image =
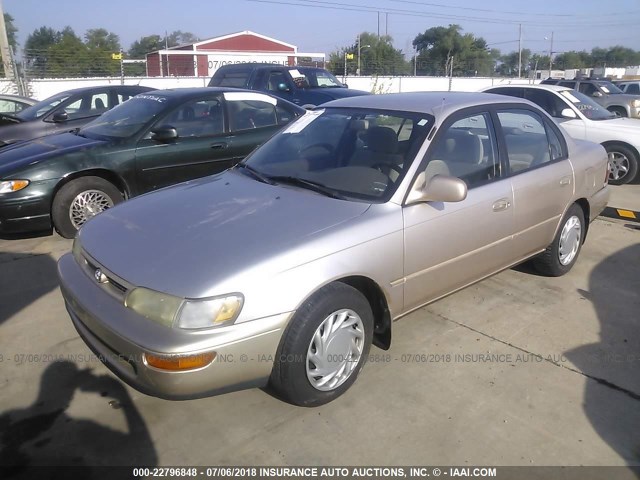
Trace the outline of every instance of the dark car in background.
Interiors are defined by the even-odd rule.
[[[570,88],[579,91],[587,96],[592,97],[594,101],[619,117],[623,117],[640,118],[640,97],[624,93],[621,89],[608,80],[584,78],[578,78],[569,80],[565,79],[546,79],[541,84],[557,85]]]
[[[243,63],[224,65],[217,69],[210,81],[209,86],[244,88],[266,92],[307,108],[311,108],[329,101],[347,97],[368,95],[368,92],[351,89],[338,80],[334,75],[322,68],[297,66],[287,66],[265,63]]]
[[[0,114],[4,113],[9,114],[14,114],[19,112],[39,102],[35,99],[27,97],[16,95],[0,94]]]
[[[87,87],[61,92],[33,105],[14,113],[0,114],[0,147],[22,140],[27,140],[80,127],[88,123],[103,113],[137,94],[153,90],[149,87],[120,85],[105,85],[107,86]]]
[[[88,219],[126,199],[173,184],[220,172],[236,164],[283,126],[303,114],[305,110],[281,99],[257,92],[216,88],[193,88],[189,89],[161,90],[140,94],[77,130],[19,143],[0,149],[0,234],[56,229],[64,237],[71,238]]]

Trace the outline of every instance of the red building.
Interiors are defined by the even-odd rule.
[[[296,65],[298,57],[326,58],[324,53],[311,53],[299,54],[296,46],[250,31],[244,31],[213,38],[186,45],[182,45],[146,54],[147,76],[199,76],[210,77],[222,65],[233,63],[262,62],[290,65]]]

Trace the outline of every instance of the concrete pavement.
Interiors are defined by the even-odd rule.
[[[349,392],[334,402],[316,409],[297,408],[281,402],[259,389],[199,400],[172,402],[145,396],[119,382],[91,353],[78,337],[66,313],[55,279],[55,261],[72,243],[55,236],[18,240],[0,240],[0,427],[2,448],[0,462],[18,459],[31,464],[71,463],[76,464],[241,465],[300,464],[341,465],[426,464],[477,465],[640,465],[640,296],[640,231],[627,227],[623,221],[598,220],[592,224],[587,242],[574,269],[566,277],[550,279],[535,275],[525,267],[509,270],[415,312],[394,324],[392,349],[387,353],[372,347],[372,361]]]

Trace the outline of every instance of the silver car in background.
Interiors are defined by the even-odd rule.
[[[60,259],[58,269],[67,309],[80,336],[117,376],[144,393],[170,399],[192,398],[268,384],[284,401],[313,407],[335,399],[352,385],[367,359],[371,344],[389,349],[393,321],[433,301],[530,258],[541,273],[557,277],[569,271],[575,263],[590,223],[608,203],[607,156],[601,145],[570,139],[543,110],[525,100],[490,94],[442,92],[363,96],[329,102],[283,129],[238,166],[223,173],[142,196],[96,216],[81,229],[71,252]]]

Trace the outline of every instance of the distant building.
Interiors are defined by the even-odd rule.
[[[210,77],[221,66],[227,64],[255,62],[275,63],[285,65],[296,65],[302,57],[307,61],[314,58],[324,67],[325,53],[299,53],[297,46],[250,31],[244,31],[203,40],[192,44],[182,45],[146,54],[147,75],[152,77],[165,76]]]

